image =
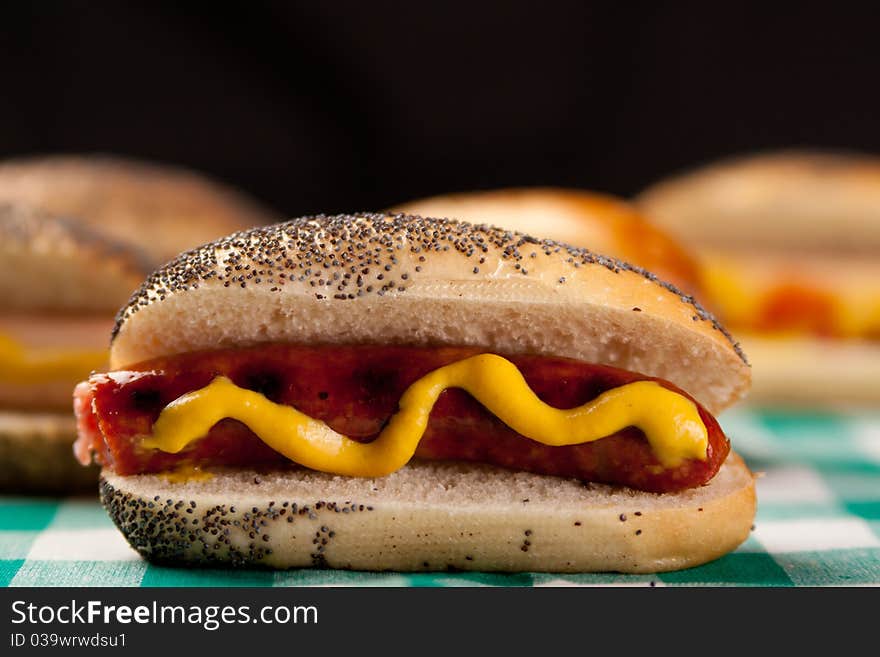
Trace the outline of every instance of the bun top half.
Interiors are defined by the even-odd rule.
[[[34,157],[9,160],[0,165],[0,202],[24,204],[52,215],[65,217],[113,240],[138,248],[151,263],[150,269],[169,260],[184,250],[238,230],[277,221],[278,217],[242,192],[180,167],[104,155]]]
[[[152,267],[139,251],[105,237],[75,222],[45,214],[26,206],[0,203],[0,296],[3,311],[48,311],[56,313],[77,313],[88,312],[113,313],[141,283]]]
[[[545,237],[588,249],[641,266],[689,293],[698,293],[698,279],[697,266],[692,256],[676,241],[641,215],[633,205],[613,196],[583,190],[547,187],[517,188],[443,195],[412,201],[396,207],[391,211],[433,217],[445,217],[477,223],[486,223],[525,233],[539,233]]]
[[[744,396],[750,382],[750,370],[741,351],[721,325],[691,298],[643,269],[580,248],[483,225],[405,215],[363,214],[309,217],[241,232],[185,253],[152,274],[118,314],[111,350],[111,368],[118,369],[157,357],[198,350],[247,346],[264,343],[469,345],[500,353],[529,353],[567,357],[633,370],[672,381],[716,412]]]
[[[638,207],[660,225],[688,245],[724,250],[752,252],[756,250],[792,252],[798,250],[803,252],[873,254],[880,250],[880,158],[858,154],[815,151],[779,151],[721,161],[660,182],[645,190],[636,200]]]

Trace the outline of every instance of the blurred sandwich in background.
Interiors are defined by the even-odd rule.
[[[54,156],[16,159],[0,163],[0,202],[21,203],[54,215],[73,218],[76,223],[134,247],[150,260],[151,270],[184,250],[240,229],[280,219],[270,211],[242,192],[184,168],[106,155],[89,156]]]
[[[827,406],[875,404],[880,401],[880,158],[840,153],[785,151],[723,161],[658,183],[641,193],[635,202],[641,211],[699,255],[704,301],[736,334],[753,364],[752,400],[758,403]]]
[[[75,434],[71,393],[76,382],[93,371],[104,367],[115,314],[150,271],[178,253],[233,231],[276,220],[274,215],[240,193],[186,170],[116,158],[83,156],[17,160],[0,165],[0,491],[63,492],[96,486],[98,472],[81,468],[71,453]]]
[[[586,248],[594,252],[620,259],[648,270],[662,280],[673,284],[687,294],[699,296],[697,264],[676,241],[643,217],[628,203],[612,196],[579,190],[552,188],[515,188],[499,190],[445,195],[411,201],[397,206],[390,211],[439,218],[449,218],[489,224]]]

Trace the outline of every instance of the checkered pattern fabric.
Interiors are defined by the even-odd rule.
[[[828,586],[880,585],[880,412],[851,415],[740,411],[720,418],[735,447],[755,472],[763,473],[758,483],[759,508],[754,531],[737,551],[709,564],[688,570],[654,575],[589,574],[581,575],[455,573],[383,574],[339,571],[303,570],[280,572],[158,568],[141,560],[127,545],[96,500],[84,498],[52,499],[0,497],[0,585],[7,586],[416,586],[549,586],[592,585]]]

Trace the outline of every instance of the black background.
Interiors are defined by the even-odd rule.
[[[574,186],[628,195],[664,175],[713,158],[755,149],[813,146],[880,152],[880,41],[877,10],[839,7],[839,3],[716,3],[462,2],[316,1],[301,2],[201,3],[111,2],[5,3],[0,11],[0,157],[53,152],[111,152],[188,165],[241,186],[287,215],[379,208],[422,195],[467,189],[543,184]]]

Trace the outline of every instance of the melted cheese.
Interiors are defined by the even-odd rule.
[[[270,447],[300,465],[316,470],[348,476],[384,476],[404,466],[412,458],[428,424],[430,412],[441,393],[448,388],[463,388],[514,431],[547,446],[562,446],[593,442],[632,425],[642,430],[661,464],[672,468],[688,458],[706,460],[709,436],[694,402],[652,381],[638,381],[608,391],[582,406],[566,410],[549,407],[534,394],[515,365],[500,356],[485,354],[468,358],[430,372],[407,388],[399,403],[399,409],[374,441],[364,444],[341,435],[322,422],[309,417],[291,407],[272,402],[259,393],[240,388],[225,377],[216,377],[208,386],[182,396],[165,407],[154,425],[153,434],[142,445],[176,454],[209,432],[213,425],[228,417],[242,422]]]
[[[12,338],[0,334],[0,382],[20,384],[35,384],[53,381],[65,381],[76,382],[89,375],[89,373],[104,366],[108,358],[107,350],[51,349],[30,351]]]

